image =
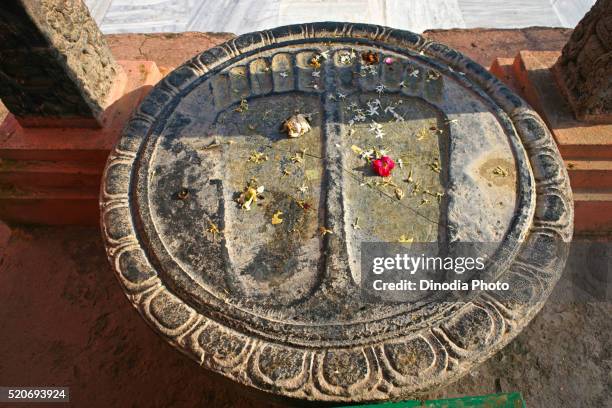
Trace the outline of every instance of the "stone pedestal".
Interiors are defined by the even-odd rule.
[[[512,340],[538,311],[560,275],[572,234],[573,212],[568,176],[552,137],[538,114],[483,68],[452,49],[409,32],[361,24],[323,23],[285,27],[244,35],[194,57],[162,80],[141,104],[107,161],[100,201],[102,227],[108,256],[130,301],[161,336],[199,364],[241,384],[287,398],[321,401],[372,401],[415,396],[461,377]],[[472,292],[460,300],[451,292],[399,303],[364,299],[361,294],[360,244],[370,242],[431,242],[443,249],[452,241],[492,242],[491,265],[486,272],[497,281],[511,282],[507,293]]]

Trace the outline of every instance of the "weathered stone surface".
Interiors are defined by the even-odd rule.
[[[568,100],[578,119],[605,122],[612,122],[612,0],[599,0],[578,24],[568,42],[563,49],[562,54],[554,68],[557,75],[560,87]]]
[[[82,0],[5,0],[0,6],[0,97],[5,105],[20,121],[23,126],[48,126],[51,122],[47,119],[64,120],[61,125],[66,125],[70,119],[78,125],[100,122],[105,101],[110,91],[118,69],[102,35]]]
[[[203,365],[241,383],[284,396],[312,400],[380,400],[420,393],[459,377],[509,342],[538,311],[560,274],[566,254],[556,252],[572,235],[572,204],[567,175],[550,134],[534,112],[481,67],[451,49],[411,33],[365,25],[322,23],[287,27],[241,36],[194,58],[165,78],[147,97],[111,155],[101,194],[102,223],[108,254],[130,299],[150,324],[171,343]],[[447,311],[444,305],[365,303],[359,295],[359,242],[364,241],[395,241],[403,235],[443,244],[451,240],[499,242],[494,252],[502,258],[498,279],[524,278],[538,290],[507,295],[479,294]],[[394,180],[414,179],[398,187],[407,191],[401,201],[386,191],[354,152],[354,146],[387,148],[406,163],[395,171]],[[310,116],[311,132],[291,140],[279,128],[296,111]],[[250,210],[243,208],[247,191],[265,186]],[[283,221],[274,223],[280,210]]]

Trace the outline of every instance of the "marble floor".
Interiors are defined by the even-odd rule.
[[[104,33],[205,31],[210,32],[232,32],[238,34],[286,24],[328,20],[373,23],[419,32],[427,29],[488,27],[493,28],[517,28],[531,26],[574,27],[596,0],[85,0],[92,14]]]

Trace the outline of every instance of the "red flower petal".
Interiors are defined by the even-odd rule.
[[[386,177],[390,176],[391,172],[395,166],[395,162],[391,158],[387,156],[382,156],[377,159],[372,161],[372,168],[374,172],[378,175],[382,177]]]

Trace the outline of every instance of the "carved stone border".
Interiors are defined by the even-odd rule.
[[[109,259],[129,299],[149,324],[171,344],[204,366],[240,383],[287,397],[312,400],[343,401],[369,401],[406,397],[455,380],[502,348],[523,329],[543,305],[561,274],[573,230],[573,203],[567,173],[552,137],[540,117],[521,99],[479,65],[454,50],[413,33],[372,25],[329,22],[287,26],[240,36],[195,57],[178,68],[158,84],[139,107],[110,156],[104,174],[100,198],[102,229]],[[137,232],[139,220],[137,210],[132,208],[134,166],[138,152],[157,123],[157,117],[173,107],[182,94],[241,54],[255,52],[259,49],[305,42],[344,40],[378,42],[387,47],[421,53],[451,67],[484,91],[510,118],[527,152],[535,186],[530,186],[536,193],[536,206],[529,232],[503,279],[518,291],[504,296],[485,292],[437,325],[408,336],[385,341],[373,345],[336,349],[287,346],[248,336],[199,313],[173,294],[162,282],[144,251]],[[464,339],[452,338],[452,327],[462,325],[475,326]],[[397,363],[401,357],[415,358],[416,371]],[[481,336],[484,331],[473,322],[487,321],[486,336]]]

